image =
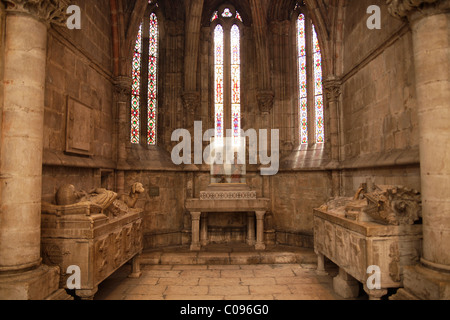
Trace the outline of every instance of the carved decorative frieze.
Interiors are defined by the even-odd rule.
[[[226,200],[247,199],[256,199],[256,191],[201,191],[200,194],[200,199],[203,200]]]
[[[67,10],[68,4],[66,0],[1,0],[6,6],[6,11],[11,12],[26,13],[36,17],[46,22],[58,25],[63,26],[65,25],[68,17]]]
[[[416,9],[425,4],[428,4],[437,3],[441,0],[387,0],[388,10],[391,15],[398,18],[402,18],[407,16],[409,12]]]

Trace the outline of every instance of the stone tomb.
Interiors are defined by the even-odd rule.
[[[61,187],[56,196],[56,204],[42,202],[42,256],[44,264],[59,266],[61,272],[60,287],[67,289],[75,289],[75,295],[83,299],[92,299],[98,288],[99,284],[132,258],[133,266],[131,277],[140,277],[139,257],[143,249],[142,232],[142,209],[134,208],[138,193],[144,192],[141,184],[135,184],[129,195],[118,197],[116,193],[105,189],[97,189],[89,194],[82,192],[76,193],[72,185]],[[73,288],[68,286],[67,280],[72,275],[71,271],[74,266],[80,270],[80,287]]]
[[[422,244],[422,225],[420,221],[420,197],[417,192],[406,188],[393,186],[376,186],[374,191],[364,193],[362,187],[354,198],[337,198],[314,210],[314,249],[318,257],[318,271],[324,271],[324,256],[339,266],[339,275],[334,278],[333,284],[335,292],[346,298],[356,298],[359,293],[359,286],[356,281],[361,282],[370,299],[378,299],[387,294],[389,288],[399,288],[403,286],[403,275],[404,267],[413,265],[419,261]],[[369,277],[373,275],[374,267],[379,269],[379,284],[371,282],[367,284]]]

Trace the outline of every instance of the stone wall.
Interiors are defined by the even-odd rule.
[[[6,12],[5,12],[3,3],[0,3],[0,79],[3,79],[4,69],[4,52],[5,32],[5,18]],[[3,111],[3,99],[0,99],[0,142],[2,137],[2,133],[1,126],[3,122],[2,120],[3,116],[2,117]],[[0,81],[0,95],[3,96],[3,81]]]
[[[318,207],[328,200],[331,196],[331,176],[329,172],[325,171],[319,171],[313,172],[304,171],[302,172],[283,172],[271,178],[271,191],[273,218],[273,226],[277,233],[276,239],[278,243],[308,247],[312,247],[313,229],[313,209]]]
[[[411,33],[403,23],[390,17],[382,0],[364,0],[348,3],[344,8],[342,36],[334,39],[345,50],[336,53],[336,70],[343,70],[342,74],[335,75],[342,81],[340,101],[340,162],[330,165],[329,142],[323,150],[295,150],[298,139],[298,117],[296,80],[295,35],[295,20],[272,21],[268,26],[267,41],[271,81],[274,97],[273,108],[269,115],[263,114],[258,103],[259,79],[261,66],[258,60],[255,32],[250,24],[243,27],[242,50],[243,71],[242,88],[242,126],[244,130],[266,128],[279,129],[282,156],[296,164],[295,168],[287,165],[274,177],[260,177],[257,167],[248,169],[248,184],[257,192],[257,197],[269,197],[272,201],[272,209],[266,220],[268,232],[275,232],[275,240],[280,243],[304,246],[312,246],[312,211],[331,197],[337,195],[352,195],[362,182],[403,184],[420,190],[418,144],[418,134]],[[113,91],[111,19],[108,0],[93,2],[78,0],[73,3],[80,5],[82,12],[82,29],[51,28],[49,32],[45,104],[43,199],[50,199],[61,183],[74,183],[78,189],[89,189],[106,184],[114,189],[114,170],[123,170],[125,174],[125,192],[136,181],[142,182],[147,191],[137,204],[144,209],[145,248],[183,244],[189,241],[190,217],[185,213],[184,200],[191,196],[198,197],[200,191],[206,189],[210,181],[208,168],[200,167],[198,171],[187,171],[170,163],[170,152],[176,143],[170,141],[172,131],[181,128],[191,129],[195,120],[202,120],[204,131],[213,127],[213,82],[211,42],[211,29],[205,25],[201,25],[196,78],[196,86],[200,98],[192,114],[184,101],[186,44],[185,22],[176,18],[167,19],[160,11],[161,25],[158,106],[158,147],[126,145],[127,162],[118,169],[116,162],[116,142],[118,129],[115,123]],[[89,157],[65,153],[66,145],[67,95],[92,109],[94,122],[93,151]],[[367,30],[367,7],[374,3],[382,8],[382,30]],[[223,226],[223,222],[216,218],[215,226]]]
[[[384,1],[365,0],[352,3],[345,8],[343,51],[342,102],[342,125],[343,143],[342,147],[344,175],[342,189],[348,195],[354,192],[356,187],[366,178],[378,183],[391,182],[420,189],[419,174],[419,139],[418,120],[416,108],[415,78],[412,51],[412,37],[407,25],[389,15]],[[366,21],[369,16],[366,12],[367,7],[374,4],[381,7],[381,30],[369,30],[366,25]]]
[[[48,36],[44,125],[44,187],[43,196],[48,197],[63,181],[75,184],[77,188],[84,188],[89,189],[100,186],[101,179],[92,179],[93,172],[102,168],[113,168],[115,156],[113,92],[112,77],[112,40],[109,1],[105,0],[95,1],[76,0],[70,3],[80,6],[81,12],[81,30],[70,30],[64,27],[50,27]],[[81,154],[66,153],[66,143],[70,136],[66,132],[68,120],[68,99],[73,99],[91,110],[92,129],[90,134],[82,139],[92,139],[90,159]],[[76,167],[85,169],[72,169]]]
[[[186,188],[186,175],[181,172],[143,171],[138,172],[128,171],[125,176],[125,189],[128,193],[132,184],[137,181],[141,182],[146,190],[146,192],[140,196],[136,206],[144,209],[143,229],[144,235],[144,248],[151,248],[182,244],[182,232],[184,228],[184,215],[185,213],[184,204]]]

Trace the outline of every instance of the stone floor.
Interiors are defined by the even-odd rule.
[[[131,269],[129,264],[125,265],[102,283],[94,299],[99,300],[343,300],[332,290],[332,277],[336,275],[339,270],[332,264],[326,266],[328,275],[317,275],[316,270],[316,257],[311,249],[295,249],[287,247],[268,247],[265,252],[257,252],[250,247],[243,245],[232,246],[210,245],[198,252],[191,252],[185,247],[172,248],[144,252],[142,256],[141,277],[137,279],[132,279],[127,277]]]

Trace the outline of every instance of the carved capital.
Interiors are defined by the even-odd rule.
[[[114,79],[114,93],[117,101],[127,101],[129,96],[131,96],[131,92],[132,80],[130,77],[124,76],[119,76]]]
[[[182,97],[185,109],[187,110],[189,114],[194,114],[196,109],[199,107],[200,103],[200,96],[199,92],[193,91],[191,92],[185,92]]]
[[[0,0],[5,4],[7,12],[16,13],[22,13],[28,14],[37,18],[48,24],[53,24],[63,26],[65,25],[68,17],[67,13],[67,9],[68,5],[67,0]]]
[[[385,0],[388,6],[388,10],[391,15],[397,18],[402,18],[407,17],[409,13],[422,7],[428,4],[436,4],[440,2],[446,2],[439,0]]]
[[[269,114],[273,108],[274,98],[274,93],[271,91],[259,91],[257,95],[257,99],[259,108],[262,114]]]
[[[328,102],[337,102],[341,94],[341,81],[337,79],[333,78],[332,79],[328,79],[323,82],[324,89],[327,97]]]

